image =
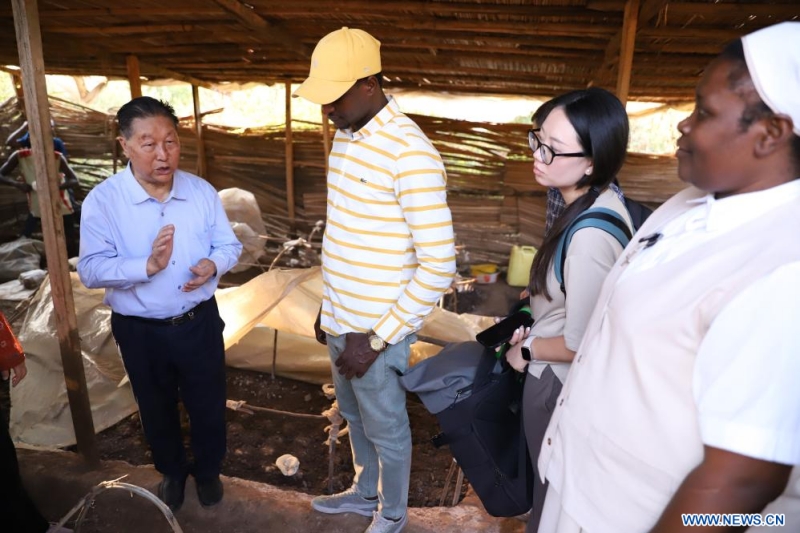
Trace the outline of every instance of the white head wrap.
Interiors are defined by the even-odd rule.
[[[800,22],[783,22],[757,31],[742,37],[745,59],[750,74],[759,95],[766,105],[775,113],[790,117],[793,122],[793,132],[800,137]]]

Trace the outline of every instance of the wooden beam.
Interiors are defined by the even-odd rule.
[[[640,3],[640,0],[627,0],[625,8],[621,42],[621,47],[617,82],[616,89],[616,95],[625,107],[626,106],[629,92],[638,19]]]
[[[286,191],[288,216],[291,223],[294,224],[295,218],[294,178],[294,163],[293,150],[292,127],[292,105],[291,107],[292,96],[291,83],[287,82],[285,85],[285,119],[286,125],[285,129],[286,133],[285,147],[286,173]]]
[[[618,65],[619,54],[623,37],[624,21],[623,22],[623,29],[620,29],[609,41],[604,53],[604,58],[592,77],[592,83],[596,85],[602,85],[606,84],[615,65]],[[640,7],[636,26],[638,32],[640,28],[643,28],[668,4],[669,0],[644,0]],[[624,4],[627,8],[628,3]]]
[[[219,17],[228,13],[218,8],[208,7],[192,6],[191,10],[187,10],[186,7],[165,7],[129,8],[113,7],[89,9],[54,9],[40,12],[40,19],[44,21],[69,19],[82,20],[98,17],[129,17],[133,18],[138,17],[149,18],[159,16],[196,16]]]
[[[52,297],[56,318],[56,326],[67,393],[78,450],[91,465],[98,465],[98,458],[93,421],[85,376],[64,236],[64,229],[60,204],[60,179],[53,152],[53,141],[47,92],[37,0],[12,0],[12,4],[20,64],[24,81],[25,105],[33,153],[45,246]]]
[[[128,55],[126,58],[126,62],[128,78],[131,96],[131,99],[137,98],[142,96],[140,73],[140,65],[137,56],[133,55]]]
[[[800,8],[796,2],[783,4],[760,2],[738,3],[718,3],[676,2],[670,1],[667,9],[670,16],[689,17],[729,17],[743,22],[750,17],[771,17],[770,23],[777,22],[782,19],[790,19],[800,16]]]
[[[220,25],[216,22],[200,24],[150,24],[130,25],[108,26],[85,26],[69,27],[53,26],[47,28],[48,33],[54,33],[74,35],[125,35],[170,33],[185,32],[210,31],[212,25]]]
[[[265,39],[280,46],[282,48],[289,50],[303,58],[310,59],[311,55],[311,50],[299,40],[296,36],[291,34],[281,27],[268,21],[257,14],[253,8],[244,4],[238,0],[213,0],[219,5],[232,13],[238,18],[249,28],[259,32],[258,37]]]
[[[595,37],[609,37],[615,30],[611,27],[588,23],[583,24],[577,23],[549,23],[544,22],[528,23],[519,23],[495,22],[491,23],[456,20],[413,20],[399,19],[393,22],[392,27],[408,30],[463,32],[541,36],[573,36],[577,35]]]
[[[326,6],[326,13],[341,15],[348,15],[368,10],[371,20],[377,16],[384,18],[394,18],[413,14],[415,16],[457,16],[465,14],[492,15],[544,18],[614,18],[622,11],[621,7],[614,12],[604,13],[583,9],[579,6],[562,6],[523,4],[454,2],[435,2],[420,0],[393,0],[389,2],[370,2],[367,8],[362,0],[339,0]],[[268,9],[270,15],[290,18],[319,17],[319,0],[296,0],[291,2],[272,2]]]
[[[214,90],[214,86],[211,82],[197,78],[191,75],[148,63],[140,63],[140,66],[149,77],[168,78],[213,90]]]
[[[192,85],[192,91],[196,139],[197,147],[197,163],[196,167],[198,176],[205,178],[207,177],[206,163],[205,144],[203,136],[202,123],[202,116],[200,106],[199,93],[199,89],[197,85]]]

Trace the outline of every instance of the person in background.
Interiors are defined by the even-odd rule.
[[[72,533],[70,529],[53,527],[41,514],[23,486],[14,444],[9,433],[7,420],[0,419],[0,521],[3,531],[18,533]],[[27,376],[27,371],[24,353],[5,316],[0,311],[0,371],[4,384],[10,379],[11,387],[15,387]]]
[[[678,177],[692,186],[672,198],[651,215],[608,276],[544,438],[538,466],[549,482],[539,533],[668,533],[689,530],[687,519],[741,516],[749,521],[785,490],[793,465],[800,465],[800,356],[800,246],[797,239],[800,212],[800,22],[784,22],[755,32],[731,43],[706,69],[697,85],[695,111],[678,125]],[[786,531],[796,531],[800,521],[800,480],[796,480],[771,511],[786,513]],[[744,530],[730,524],[696,529],[720,533]]]
[[[529,143],[534,156],[534,177],[539,184],[558,189],[568,207],[559,215],[536,255],[531,270],[530,305],[534,322],[532,328],[518,330],[511,339],[512,346],[504,356],[517,371],[527,373],[523,396],[523,421],[532,464],[536,465],[544,433],[555,403],[582,337],[606,275],[623,250],[622,245],[612,236],[600,228],[586,227],[576,231],[567,251],[564,273],[564,291],[556,278],[554,265],[560,240],[575,219],[590,208],[605,208],[614,212],[631,228],[631,223],[627,210],[615,191],[610,188],[625,159],[629,130],[625,109],[617,98],[604,89],[592,88],[563,94],[543,104],[535,127],[529,131]],[[543,505],[546,488],[534,466],[536,475],[532,508],[526,531],[536,532]]]
[[[23,148],[12,153],[0,168],[0,183],[15,187],[28,195],[29,213],[22,233],[24,237],[30,238],[37,226],[41,221],[41,210],[37,190],[36,170],[33,158],[33,151],[29,148]],[[62,216],[68,257],[76,257],[79,251],[77,230],[75,224],[75,205],[69,192],[80,184],[77,177],[67,162],[66,158],[59,152],[55,150],[54,155],[57,162],[60,178],[58,202]],[[14,179],[10,176],[15,169],[19,169],[21,180]]]
[[[96,186],[84,200],[81,224],[81,252],[77,269],[82,282],[89,288],[106,288],[104,302],[112,308],[111,327],[139,407],[144,433],[150,445],[156,469],[164,475],[158,490],[159,497],[175,512],[183,505],[186,476],[194,474],[199,502],[207,507],[217,504],[224,495],[219,473],[226,450],[226,394],[223,325],[214,296],[220,278],[235,265],[243,248],[234,235],[217,192],[206,180],[177,169],[180,157],[177,118],[171,105],[149,97],[137,97],[120,108],[117,115],[121,135],[118,139],[130,162],[124,170]],[[189,415],[194,466],[189,466],[182,441],[178,402],[180,398]]]
[[[30,135],[28,129],[28,125],[27,121],[24,121],[21,126],[10,134],[6,141],[6,145],[16,150],[18,149],[31,148]],[[50,120],[53,136],[54,150],[60,153],[68,160],[69,156],[65,144],[62,139],[56,135],[56,128],[54,120]]]
[[[319,342],[328,344],[338,405],[348,423],[355,473],[353,486],[342,493],[314,498],[312,508],[323,513],[351,512],[373,517],[367,533],[401,532],[407,524],[407,507],[412,445],[405,394],[398,377],[408,366],[409,350],[424,317],[428,315],[455,275],[455,253],[451,214],[446,202],[446,175],[440,155],[419,127],[401,112],[396,102],[382,91],[380,43],[365,31],[343,28],[322,38],[313,52],[309,76],[294,94],[319,105],[337,129],[329,159],[327,224],[322,246],[323,303],[314,328]]]

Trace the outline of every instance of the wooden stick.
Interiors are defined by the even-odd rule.
[[[206,157],[202,126],[202,115],[200,111],[199,89],[197,85],[192,85],[192,91],[194,112],[195,128],[197,143],[197,175],[205,178],[207,174]]]
[[[64,237],[64,229],[60,205],[59,176],[53,152],[53,138],[50,123],[49,103],[47,94],[37,0],[12,0],[17,43],[24,82],[25,104],[33,153],[45,246],[54,308],[56,316],[56,325],[67,393],[78,450],[91,466],[99,464],[91,409],[85,375]]]
[[[625,107],[627,103],[629,92],[637,27],[639,12],[640,0],[627,0],[625,7],[620,54],[619,67],[616,89],[616,95]]]
[[[131,99],[142,97],[139,59],[134,55],[128,55],[126,58],[126,63],[131,95]]]
[[[286,181],[287,209],[289,218],[294,224],[295,216],[294,178],[294,160],[292,132],[292,109],[291,102],[292,98],[291,83],[287,82],[285,85],[285,105],[286,127],[285,155],[286,157]]]

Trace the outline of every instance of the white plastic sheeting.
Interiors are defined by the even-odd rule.
[[[235,273],[246,270],[253,264],[257,263],[260,258],[265,254],[265,241],[261,236],[266,235],[266,228],[262,218],[260,209],[254,196],[251,192],[236,188],[230,188],[219,191],[219,195],[235,235],[243,245],[243,250],[240,256],[240,262],[231,271]]]
[[[317,343],[313,336],[313,323],[321,303],[322,281],[319,267],[309,269],[277,270],[262,274],[239,287],[221,290],[216,294],[222,317],[226,324],[224,332],[227,364],[234,367],[269,372],[272,367],[274,330],[279,329],[276,371],[278,375],[314,383],[331,382],[330,363],[326,347]],[[12,391],[11,431],[15,439],[31,445],[62,447],[75,444],[58,343],[49,280],[45,280],[34,298],[18,336],[28,356],[28,378]],[[76,274],[71,276],[85,371],[96,432],[104,430],[137,410],[110,328],[110,309],[102,303],[103,291],[84,288]],[[426,320],[420,334],[447,341],[471,340],[475,334],[491,324],[491,318],[454,314],[437,308]],[[412,347],[411,363],[437,353],[438,347],[419,342]]]
[[[20,274],[39,268],[41,256],[44,255],[44,245],[42,241],[37,240],[24,237],[21,237],[15,240],[0,245],[0,282],[17,279]]]

